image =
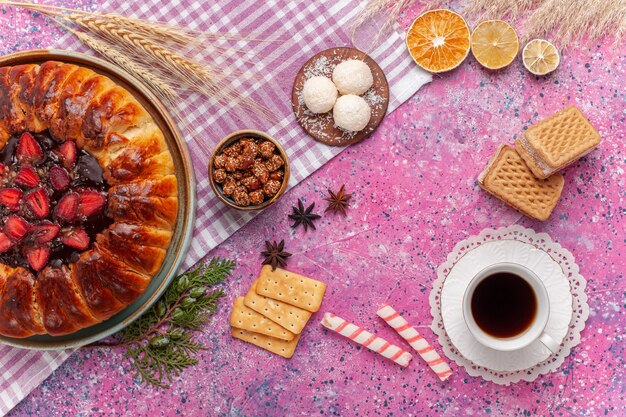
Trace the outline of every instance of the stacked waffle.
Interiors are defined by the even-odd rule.
[[[559,200],[564,184],[564,178],[558,172],[588,153],[600,143],[601,139],[599,134],[578,108],[571,106],[529,127],[514,146],[500,145],[477,180],[482,188],[526,215],[541,221],[547,220]]]
[[[278,268],[274,270],[268,265],[262,268],[259,278],[255,280],[245,297],[236,297],[230,319],[233,337],[243,340],[286,358],[290,358],[294,352],[302,331],[313,313],[319,310],[326,288],[323,282],[306,277]]]

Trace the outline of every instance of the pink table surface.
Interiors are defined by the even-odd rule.
[[[227,415],[231,416],[302,415],[428,415],[579,416],[598,415],[621,416],[626,414],[623,335],[626,322],[626,287],[624,279],[626,248],[626,143],[625,139],[626,93],[624,89],[626,48],[612,49],[607,43],[568,50],[556,75],[536,78],[525,71],[519,59],[499,73],[484,71],[471,57],[457,70],[437,78],[386,119],[373,137],[343,152],[210,254],[235,259],[239,263],[225,289],[229,295],[200,338],[211,348],[201,354],[199,363],[165,390],[144,387],[128,373],[121,351],[78,351],[9,415],[13,416],[162,415]],[[428,294],[437,268],[456,242],[485,228],[516,224],[546,232],[574,254],[587,281],[591,313],[581,341],[557,372],[505,388],[470,376],[455,365],[453,378],[442,384],[418,358],[405,370],[325,330],[318,324],[322,314],[315,314],[303,334],[295,356],[288,361],[229,337],[228,323],[233,297],[244,294],[260,269],[259,252],[265,239],[285,239],[288,250],[294,254],[288,268],[329,283],[322,309],[335,312],[398,343],[402,341],[375,316],[376,306],[389,300],[431,340]],[[580,106],[605,138],[601,147],[566,170],[566,183],[562,198],[550,220],[544,223],[529,220],[480,190],[474,180],[499,142],[512,142],[525,127],[571,103]],[[60,34],[40,17],[1,11],[2,32],[1,53],[49,45]],[[286,216],[299,197],[322,208],[326,188],[338,189],[343,182],[354,197],[347,219],[327,215],[308,233],[290,228]],[[79,0],[65,2],[67,6],[89,5]]]

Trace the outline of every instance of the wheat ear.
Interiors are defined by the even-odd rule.
[[[181,47],[185,47],[196,42],[197,38],[177,30],[164,24],[158,23],[152,23],[112,13],[97,15],[99,14],[94,15],[105,19],[109,19],[120,26],[126,25],[130,28],[134,29],[137,33],[148,38],[159,39],[162,41],[168,41]]]
[[[154,28],[148,28],[152,23],[112,14],[101,14],[77,11],[71,9],[28,3],[0,0],[0,4],[14,5],[38,11],[50,17],[54,17],[53,21],[69,30],[88,46],[125,68],[134,68],[140,71],[130,71],[145,79],[148,84],[154,85],[155,90],[160,89],[164,91],[163,97],[171,96],[176,84],[188,87],[224,105],[239,104],[272,120],[276,120],[275,114],[264,106],[242,95],[238,90],[227,84],[227,74],[212,73],[210,65],[204,66],[161,45],[167,44],[162,41],[163,34],[159,31],[166,29],[166,24],[156,23]],[[177,33],[175,29],[167,28],[168,32],[165,36],[178,45],[189,35]],[[58,18],[85,29],[85,32],[75,30],[63,24]],[[147,60],[151,64],[149,69],[140,63]],[[103,41],[109,41],[116,48],[112,48]],[[165,81],[169,77],[173,77],[175,81]],[[112,50],[118,52],[112,57]],[[160,79],[160,83],[153,81]],[[89,36],[88,33],[98,36]],[[168,88],[162,88],[165,84]]]
[[[145,67],[133,61],[121,52],[112,47],[108,44],[86,33],[77,31],[57,20],[56,23],[63,27],[74,35],[82,42],[103,56],[114,62],[131,74],[144,80],[153,90],[160,97],[171,101],[176,97],[176,93],[173,88],[152,73]]]
[[[121,41],[133,50],[139,51],[151,57],[162,66],[178,76],[182,82],[186,80],[195,87],[199,87],[195,84],[205,83],[200,87],[207,93],[213,94],[217,91],[214,85],[213,76],[208,70],[178,54],[173,52],[151,40],[124,27],[117,23],[95,15],[83,15],[71,13],[62,15],[63,18],[88,30],[104,38],[114,41]]]

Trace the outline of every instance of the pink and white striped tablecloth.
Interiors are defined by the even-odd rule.
[[[184,129],[196,174],[198,205],[195,233],[185,267],[192,265],[254,217],[253,214],[232,210],[221,204],[211,191],[206,171],[209,157],[205,149],[212,149],[221,138],[232,131],[247,128],[254,128],[267,131],[282,142],[290,158],[292,173],[289,184],[290,188],[308,176],[340,152],[343,148],[329,147],[310,139],[298,125],[293,114],[290,99],[293,79],[301,66],[312,55],[327,48],[351,45],[350,23],[365,3],[357,0],[320,0],[316,1],[278,0],[261,1],[249,0],[218,0],[209,2],[197,0],[164,1],[158,0],[107,0],[98,9],[136,17],[166,21],[198,29],[219,32],[252,32],[255,38],[280,39],[280,42],[256,42],[240,45],[248,49],[244,56],[248,58],[261,57],[252,67],[243,60],[224,58],[240,71],[250,94],[276,114],[276,121],[261,120],[236,108],[218,105],[198,96],[186,97],[179,105],[178,112],[184,116]],[[32,352],[1,346],[0,353],[0,416],[5,414],[60,365],[72,352]],[[423,85],[432,78],[414,65],[405,48],[403,33],[397,29],[386,35],[375,49],[367,51],[379,64],[387,76],[391,88],[390,112],[413,95]],[[73,37],[67,35],[50,47],[90,52]],[[373,24],[357,32],[357,46],[368,43],[377,31],[377,25]]]

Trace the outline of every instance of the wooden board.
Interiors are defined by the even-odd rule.
[[[328,49],[317,54],[308,60],[296,75],[292,91],[292,104],[297,121],[308,134],[316,140],[331,146],[344,146],[358,142],[370,135],[376,129],[383,119],[386,113],[389,101],[389,87],[385,74],[375,61],[365,53],[353,48],[340,47]],[[334,69],[339,63],[349,59],[356,59],[365,62],[372,72],[374,81],[373,85],[363,96],[371,108],[371,119],[367,126],[361,132],[348,132],[335,126],[332,111],[322,114],[315,114],[307,110],[301,95],[304,82],[311,77],[321,75],[330,78]]]

